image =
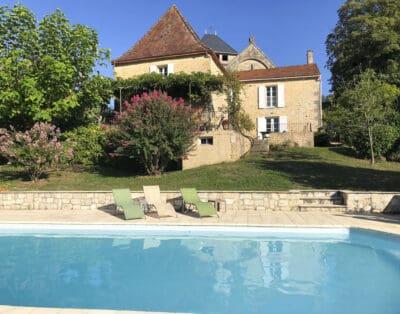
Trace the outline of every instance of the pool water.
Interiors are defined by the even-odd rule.
[[[63,230],[50,232],[34,230],[19,232],[0,228],[0,304],[7,305],[77,308],[203,313],[361,313],[399,314],[400,309],[400,237],[354,229],[339,230],[327,236],[323,229],[312,232],[274,232],[273,228],[259,233],[241,233],[216,231],[198,232],[176,231],[169,236],[167,232],[120,231],[71,232]]]

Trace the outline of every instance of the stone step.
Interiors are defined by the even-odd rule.
[[[343,205],[344,203],[343,198],[341,197],[336,196],[333,196],[329,197],[301,197],[300,199],[304,205],[311,204],[316,204],[339,205]]]
[[[315,198],[319,197],[323,198],[328,197],[342,197],[342,196],[341,192],[337,191],[328,190],[326,191],[300,191],[301,195],[302,198],[311,197]]]
[[[347,208],[345,205],[328,205],[316,204],[312,205],[311,204],[307,205],[300,205],[298,206],[298,210],[303,212],[304,211],[313,211],[332,212],[346,212]]]

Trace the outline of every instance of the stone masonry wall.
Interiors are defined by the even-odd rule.
[[[82,210],[113,209],[114,199],[111,191],[104,192],[0,192],[0,210]],[[216,205],[221,212],[233,212],[241,210],[262,211],[268,210],[277,211],[296,211],[301,203],[301,191],[294,190],[285,192],[231,192],[223,191],[219,192],[205,191],[199,191],[199,195],[202,200],[214,200]],[[342,192],[348,211],[365,211],[382,212],[394,196],[399,197],[400,193],[368,192],[356,192],[346,191]],[[175,191],[161,192],[178,210],[182,204],[180,192]],[[143,202],[143,192],[136,191],[131,193],[133,199],[139,202]],[[318,196],[319,190],[306,192],[312,195],[312,193]]]

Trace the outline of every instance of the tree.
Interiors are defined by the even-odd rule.
[[[399,118],[399,114],[394,110],[393,105],[394,100],[400,95],[400,90],[395,86],[387,83],[380,79],[373,70],[367,70],[355,78],[352,84],[345,89],[337,100],[336,106],[328,114],[328,119],[326,128],[338,132],[346,143],[352,146],[361,154],[365,156],[369,153],[371,162],[374,163],[376,156],[382,156],[389,150],[400,135],[396,123]]]
[[[111,91],[111,84],[110,80],[94,74],[95,68],[103,65],[109,57],[108,50],[98,48],[98,36],[95,30],[79,24],[71,24],[61,11],[57,10],[52,14],[45,16],[42,21],[38,22],[31,11],[19,3],[11,9],[4,5],[0,9],[0,127],[8,127],[12,124],[15,128],[24,130],[30,128],[35,122],[46,121],[56,124],[64,129],[68,129],[86,123],[93,118],[92,112],[108,101]]]
[[[352,80],[354,76],[359,74],[369,68],[374,70],[377,73],[383,74],[382,79],[389,83],[400,87],[400,0],[347,0],[338,11],[338,15],[339,19],[333,32],[328,35],[326,42],[326,48],[328,56],[328,61],[327,65],[332,73],[331,79],[333,92],[337,98]]]
[[[156,91],[149,94],[145,93],[140,96],[136,96],[132,97],[130,102],[125,102],[124,107],[121,113],[117,113],[108,133],[109,143],[111,150],[110,156],[114,157],[123,156],[142,163],[146,171],[150,175],[155,175],[164,172],[171,161],[177,161],[190,151],[193,145],[194,136],[197,126],[193,120],[191,109],[184,105],[183,99],[178,100],[174,100],[165,93]]]

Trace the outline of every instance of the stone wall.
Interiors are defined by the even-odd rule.
[[[392,205],[389,211],[389,205],[393,199],[400,197],[400,192],[397,193],[393,192],[363,192],[347,191],[343,191],[342,194],[346,205],[349,211],[362,212],[383,212],[400,213],[400,205],[397,205],[394,207]]]
[[[168,64],[174,64],[174,73],[185,72],[185,73],[200,72],[209,72],[212,74],[221,74],[221,70],[217,67],[214,61],[211,56],[207,54],[202,54],[204,55],[191,56],[167,59],[160,59],[152,61],[137,62],[130,64],[126,64],[114,66],[115,76],[125,79],[129,78],[146,73],[150,73],[150,66],[164,66]]]
[[[289,134],[295,132],[296,141],[308,147],[310,143],[308,133],[316,132],[323,122],[321,120],[322,116],[320,99],[320,91],[321,83],[319,79],[314,78],[304,79],[290,79],[279,81],[244,82],[243,87],[243,107],[245,112],[249,114],[256,127],[251,135],[257,138],[257,117],[274,118],[282,116],[287,116],[288,134],[283,136],[293,136]],[[258,108],[258,90],[260,86],[276,86],[279,84],[284,84],[284,93],[285,107]],[[299,128],[307,125],[310,132],[302,132]],[[308,139],[299,140],[303,134]]]
[[[201,132],[195,144],[195,148],[185,157],[182,163],[182,169],[188,169],[198,167],[204,165],[210,165],[225,162],[231,162],[237,160],[250,149],[250,141],[236,132],[231,130],[223,130],[222,127],[220,129],[207,132]],[[201,139],[212,138],[213,144],[201,144]]]
[[[275,145],[277,144],[290,143],[288,144],[293,143],[301,147],[314,147],[314,132],[305,131],[303,132],[294,132],[274,133],[270,133],[269,136],[269,144]]]
[[[0,210],[94,210],[98,209],[103,210],[112,210],[114,202],[112,193],[111,191],[85,192],[63,192],[56,191],[52,192],[0,192]],[[264,192],[260,191],[238,192],[221,191],[217,192],[207,191],[199,191],[199,196],[203,201],[212,200],[221,212],[232,212],[244,210],[259,211],[264,211],[268,210],[277,211],[298,211],[304,191],[293,190],[285,192]],[[348,211],[355,212],[365,211],[372,212],[383,212],[394,197],[400,197],[400,193],[390,192],[359,192],[345,191],[340,193],[342,194]],[[175,191],[162,192],[162,196],[167,198],[174,206],[178,211],[182,204],[181,194]],[[138,202],[143,202],[143,192],[135,191],[131,193],[133,199]],[[307,190],[307,195],[317,197],[322,194],[320,190]],[[400,213],[400,208],[397,208],[394,212]],[[332,195],[338,191],[330,191]],[[329,191],[322,191],[326,194]]]

